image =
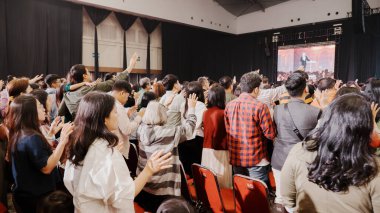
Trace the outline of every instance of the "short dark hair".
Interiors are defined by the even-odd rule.
[[[73,197],[69,194],[65,192],[61,191],[54,191],[43,199],[41,203],[38,205],[37,210],[38,213],[61,213],[74,212]]]
[[[224,76],[219,79],[219,84],[225,89],[231,88],[229,87],[231,86],[233,82],[231,78],[231,77],[228,76]]]
[[[337,81],[331,78],[323,78],[318,81],[317,88],[321,91],[327,90],[328,89],[332,89],[334,86],[336,82]]]
[[[139,105],[139,109],[144,108],[146,108],[149,102],[153,100],[157,99],[157,97],[155,93],[153,92],[147,91],[149,92],[144,92],[141,98],[141,101]]]
[[[72,66],[69,72],[69,76],[70,82],[71,84],[75,84],[83,82],[83,75],[86,74],[86,69],[85,65],[81,64],[77,64]]]
[[[210,108],[215,106],[221,109],[224,109],[226,104],[226,95],[225,90],[222,86],[218,85],[216,85],[209,89],[207,99],[207,107]]]
[[[46,84],[50,87],[51,87],[54,82],[59,79],[61,78],[57,75],[55,74],[48,74],[45,78],[44,80]]]
[[[106,75],[105,73],[103,80],[106,81],[111,79],[117,74],[115,73],[107,73]]]
[[[178,81],[178,77],[172,74],[170,74],[166,75],[163,79],[162,82],[164,86],[167,91],[170,90],[172,90],[174,86]]]
[[[300,97],[303,93],[306,87],[306,79],[299,73],[292,73],[285,82],[285,86],[288,92],[291,97]]]
[[[309,77],[307,73],[303,71],[297,70],[292,73],[298,73],[302,75],[306,80],[309,80]]]
[[[359,89],[355,87],[343,87],[339,89],[335,95],[335,98],[342,96],[346,94],[350,94],[353,93],[358,94],[360,95],[361,93]]]
[[[112,90],[115,91],[124,91],[129,93],[130,95],[132,92],[132,88],[129,82],[128,82],[124,80],[117,80],[114,84]]]
[[[263,76],[262,79],[262,83],[268,84],[269,82],[269,78],[265,76]]]
[[[241,77],[240,82],[241,91],[244,92],[248,93],[252,93],[252,92],[255,88],[259,87],[262,81],[260,75],[255,72],[250,72],[246,73]]]

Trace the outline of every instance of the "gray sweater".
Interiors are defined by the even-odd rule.
[[[161,171],[155,174],[145,186],[143,189],[147,192],[156,195],[170,195],[181,196],[181,163],[179,159],[178,148],[178,143],[186,141],[186,135],[192,135],[194,131],[196,123],[196,117],[193,109],[189,110],[189,114],[185,124],[180,126],[166,125],[162,126],[156,125],[148,125],[142,122],[137,131],[137,137],[139,141],[139,155],[137,173],[138,174],[143,170],[149,158],[155,151],[162,150],[166,153],[171,152],[173,157],[173,165],[172,167]]]

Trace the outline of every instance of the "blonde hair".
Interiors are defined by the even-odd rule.
[[[147,107],[143,117],[142,120],[143,123],[150,125],[164,125],[167,121],[167,110],[163,105],[156,101],[150,101]]]

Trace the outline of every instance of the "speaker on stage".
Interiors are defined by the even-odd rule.
[[[364,5],[366,1],[367,0],[352,0],[352,19],[355,33],[360,33],[358,34],[365,33],[365,9]]]

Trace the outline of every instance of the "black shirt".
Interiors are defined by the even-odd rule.
[[[48,159],[52,152],[50,146],[41,139],[41,136],[34,134],[35,135],[25,136],[21,137],[16,143],[16,149],[12,148],[12,172],[15,182],[15,186],[13,191],[16,195],[26,197],[34,197],[43,195],[54,190],[56,186],[56,169],[53,170],[51,174],[42,174],[41,169],[47,165]]]

